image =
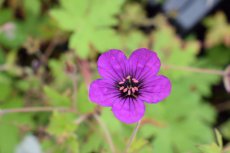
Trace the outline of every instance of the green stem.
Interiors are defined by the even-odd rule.
[[[128,153],[129,149],[130,149],[131,145],[135,138],[140,126],[141,122],[141,121],[140,119],[137,123],[135,128],[130,138],[126,148],[125,152]]]

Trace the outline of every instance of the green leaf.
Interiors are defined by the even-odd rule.
[[[50,121],[47,131],[51,134],[58,137],[64,137],[68,136],[73,135],[73,134],[77,127],[75,123],[74,124],[75,115],[70,113],[65,113],[53,112],[51,119],[50,117]]]
[[[211,106],[206,103],[204,103],[201,97],[201,93],[197,91],[200,85],[196,83],[199,79],[193,76],[198,75],[195,74],[188,77],[182,77],[178,80],[179,79],[172,79],[172,91],[170,96],[164,101],[156,105],[150,105],[146,106],[146,112],[145,117],[149,122],[154,124],[151,129],[150,124],[147,130],[149,131],[143,131],[142,134],[147,138],[154,137],[153,142],[153,147],[154,152],[163,152],[168,153],[181,152],[196,151],[195,146],[201,143],[209,143],[214,139],[212,131],[211,125],[215,120],[215,110]],[[206,83],[209,87],[211,84]],[[200,131],[203,131],[201,136]],[[194,91],[193,86],[195,89]]]
[[[0,141],[0,153],[10,153],[14,152],[14,150],[19,140],[19,132],[17,128],[9,124],[1,124],[0,127],[0,136],[1,134]]]
[[[122,128],[121,126],[121,122],[118,120],[117,119],[113,114],[111,110],[111,108],[104,108],[102,111],[101,119],[102,117],[102,119],[108,127],[111,132],[118,133],[120,132]]]
[[[51,116],[49,125],[47,129],[48,133],[49,133],[54,136],[56,140],[57,142],[51,142],[46,142],[48,149],[52,148],[53,152],[62,153],[62,152],[71,153],[79,153],[79,146],[76,134],[75,133],[77,126],[74,122],[75,118],[76,118],[75,115],[76,114],[64,112],[66,113],[53,112],[52,116]],[[58,142],[59,146],[57,143]]]
[[[65,72],[65,62],[69,60],[70,59],[66,59],[64,55],[61,60],[57,60],[53,59],[49,60],[49,66],[51,70],[51,74],[52,74],[54,81],[53,79],[53,83],[52,85],[56,88],[62,90],[67,88],[68,86],[68,88],[73,85],[72,84],[71,78],[70,80],[68,76]]]
[[[176,34],[173,28],[167,23],[165,18],[161,16],[159,16],[156,20],[157,30],[152,33],[152,36],[154,40],[153,48],[152,49],[157,52],[159,57],[161,60],[165,65],[184,66],[188,66],[194,63],[195,63],[197,53],[198,53],[200,46],[198,41],[193,40],[189,40],[185,41],[179,38]],[[172,78],[179,78],[182,76],[190,74],[186,71],[177,71],[175,70],[171,75]],[[166,75],[168,75],[168,71],[165,71]]]
[[[89,54],[90,50],[89,41],[91,36],[91,32],[90,31],[86,32],[79,31],[78,33],[73,33],[70,38],[69,47],[73,49],[74,49],[75,53],[81,57],[82,58],[86,58]]]
[[[213,144],[200,146],[199,149],[201,152],[202,153],[221,153],[221,148],[220,150],[219,146],[217,146],[214,142]]]
[[[0,25],[4,24],[4,23],[9,21],[12,20],[13,16],[13,11],[10,9],[0,9],[0,15],[1,13],[0,20]]]
[[[130,153],[134,153],[138,152],[143,148],[145,147],[148,142],[146,140],[142,139],[137,139],[139,140],[134,140],[134,141],[130,147],[129,152]]]
[[[88,113],[93,111],[96,105],[89,101],[88,94],[88,90],[85,83],[81,83],[78,90],[77,97],[77,109],[82,113]]]
[[[88,138],[87,143],[84,143],[81,147],[81,149],[80,149],[82,153],[96,152],[99,151],[100,148],[105,142],[102,136],[98,134],[100,133],[97,132],[95,132],[91,134]]]
[[[226,44],[226,46],[229,46],[228,41],[226,41],[227,38],[230,34],[230,24],[229,24],[225,15],[223,12],[217,12],[214,16],[206,18],[204,21],[204,23],[208,28],[208,30],[206,34],[206,38],[205,43],[206,47],[210,48],[220,44]]]
[[[32,119],[30,114],[8,114],[4,116],[0,116],[0,153],[10,153],[14,152],[17,144],[18,144],[19,140],[19,136],[21,135],[18,127],[20,125],[26,126],[29,128],[33,128],[33,123],[31,119]]]
[[[0,75],[0,85],[1,83],[0,88],[0,92],[1,90],[0,95],[0,99],[1,101],[5,101],[10,95],[12,90],[11,86],[12,84],[11,80],[7,75],[1,74]]]
[[[0,47],[0,64],[3,64],[5,61],[5,55],[2,49]]]
[[[69,106],[71,102],[70,99],[71,98],[69,98],[64,95],[62,95],[56,91],[52,88],[48,86],[44,86],[44,92],[45,94],[48,98],[51,105],[56,106]]]
[[[223,137],[229,140],[230,140],[230,120],[227,121],[221,125],[221,126],[220,130],[223,135]]]
[[[52,17],[56,20],[61,28],[74,33],[70,36],[69,47],[74,49],[77,55],[82,58],[86,58],[89,56],[90,52],[92,46],[101,52],[103,52],[111,48],[117,48],[120,44],[118,37],[115,32],[111,27],[117,23],[117,19],[114,16],[119,12],[124,1],[122,0],[91,0],[93,1],[88,0],[82,1],[69,0],[67,1],[61,1],[61,5],[60,8],[53,9],[50,13]]]
[[[202,153],[222,153],[223,142],[222,141],[222,137],[218,130],[215,129],[215,131],[216,139],[217,143],[212,143],[208,145],[202,145],[198,147],[201,152]]]
[[[223,144],[222,137],[220,133],[216,128],[215,131],[216,139],[218,146],[222,148],[223,146]]]
[[[143,34],[137,31],[132,31],[128,34],[125,34],[124,36],[122,45],[125,46],[122,48],[125,48],[129,55],[130,54],[135,50],[135,49],[143,47],[143,45],[146,40],[146,39]]]
[[[40,12],[41,5],[41,1],[40,0],[36,0],[30,1],[32,0],[24,0],[23,3],[25,8],[26,14],[26,15],[30,15],[31,17],[31,15],[38,16]]]

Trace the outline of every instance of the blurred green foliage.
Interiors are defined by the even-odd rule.
[[[208,17],[204,22],[207,29],[205,42],[206,51],[204,56],[198,58],[201,43],[195,37],[183,39],[178,36],[173,28],[161,13],[153,18],[147,18],[144,10],[145,0],[141,3],[121,0],[62,0],[58,1],[28,0],[10,0],[3,2],[0,8],[0,108],[0,153],[12,153],[23,138],[29,133],[34,134],[39,140],[44,152],[51,153],[104,153],[111,152],[103,130],[96,120],[93,114],[97,114],[110,131],[117,152],[123,153],[135,125],[125,125],[116,119],[109,108],[101,108],[90,102],[88,98],[88,81],[99,77],[97,73],[96,61],[99,54],[104,52],[111,48],[122,49],[128,55],[134,50],[140,47],[147,47],[157,52],[163,64],[161,72],[172,80],[172,93],[166,100],[156,105],[147,105],[146,113],[137,136],[130,149],[129,153],[146,153],[150,152],[163,153],[220,153],[223,149],[220,133],[216,132],[217,140],[216,144],[213,133],[214,125],[218,124],[221,133],[226,140],[230,140],[230,125],[228,120],[221,125],[215,121],[219,113],[207,98],[212,96],[212,86],[219,83],[223,79],[219,76],[171,69],[167,65],[204,68],[222,69],[230,62],[229,41],[229,26],[223,13]],[[71,111],[53,111],[17,113],[10,113],[6,111],[15,108],[23,109],[29,107],[34,108],[61,107],[67,108]],[[155,26],[147,33],[139,27],[148,27]],[[73,78],[77,80],[76,84]]]

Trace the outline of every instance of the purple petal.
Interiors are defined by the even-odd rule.
[[[133,76],[137,78],[135,79],[142,80],[157,74],[160,68],[161,63],[160,62],[159,58],[158,58],[156,53],[152,51],[145,48],[142,48],[135,50],[131,55],[129,59],[130,68]]]
[[[144,116],[145,108],[145,106],[143,102],[131,99],[127,99],[116,103],[115,102],[112,108],[112,110],[116,118],[117,118],[121,121],[125,123],[130,124],[137,122]]]
[[[112,49],[107,52],[104,53],[99,57],[98,62],[98,68],[99,74],[100,74],[102,78],[113,79],[111,80],[117,81],[121,80],[125,77],[127,69],[126,67],[127,65],[127,59],[123,52],[119,50]]]
[[[114,88],[112,84],[112,82],[110,82],[107,80],[102,79],[98,79],[98,80],[93,81],[90,86],[89,91],[89,97],[91,101],[98,104],[102,106],[112,106],[113,103],[121,100],[116,96],[119,94],[119,91]]]
[[[144,84],[141,90],[140,89],[141,94],[140,99],[148,103],[156,103],[163,100],[164,99],[170,94],[171,90],[171,85],[170,81],[167,77],[163,76],[153,76],[152,78],[144,82]]]

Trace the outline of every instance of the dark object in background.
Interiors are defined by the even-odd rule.
[[[162,7],[163,9],[163,11],[177,28],[179,33],[183,35],[187,33],[205,17],[208,13],[209,12],[221,1],[219,0],[179,0],[181,1],[175,0],[166,0]]]

